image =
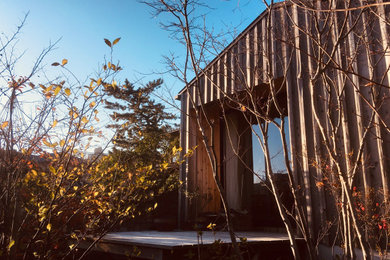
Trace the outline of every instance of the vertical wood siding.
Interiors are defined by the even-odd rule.
[[[308,219],[315,232],[321,228],[321,224],[332,214],[325,211],[331,211],[334,206],[323,190],[316,187],[316,182],[324,177],[322,172],[313,164],[327,161],[320,130],[313,113],[313,106],[317,109],[319,118],[329,134],[331,123],[341,119],[341,132],[337,139],[338,153],[344,157],[344,171],[351,171],[350,158],[355,159],[373,111],[370,106],[381,99],[381,105],[375,117],[375,124],[365,140],[361,165],[352,184],[368,194],[371,189],[382,190],[385,194],[389,192],[389,172],[390,135],[383,123],[390,125],[390,81],[390,28],[386,20],[390,15],[390,5],[371,8],[361,13],[361,9],[350,12],[346,24],[341,24],[345,16],[345,12],[338,12],[332,16],[334,24],[326,39],[327,46],[322,46],[330,51],[338,40],[341,30],[352,30],[335,49],[333,60],[342,67],[327,69],[327,77],[338,85],[336,90],[342,97],[341,113],[331,113],[330,118],[327,113],[330,104],[327,99],[334,101],[335,92],[329,92],[319,80],[313,88],[309,88],[311,77],[317,69],[317,64],[314,58],[319,48],[306,33],[315,33],[313,15],[323,18],[325,13],[309,11],[288,2],[276,4],[272,11],[270,20],[266,11],[262,14],[203,70],[198,83],[194,80],[179,94],[182,105],[181,130],[181,144],[185,152],[199,144],[193,159],[188,159],[181,169],[181,176],[187,191],[198,191],[209,200],[206,205],[196,204],[196,212],[219,211],[220,199],[213,183],[210,166],[205,150],[200,143],[198,128],[189,115],[192,108],[189,96],[193,97],[197,104],[213,104],[222,99],[247,87],[261,86],[271,72],[275,78],[285,78],[289,123],[291,158],[291,164],[296,181],[304,190]],[[195,213],[188,208],[188,199],[183,199],[181,206],[183,211]],[[338,1],[333,8],[346,8],[344,1]],[[219,116],[217,112],[212,117],[219,123]],[[223,124],[216,124],[218,134]],[[316,8],[320,8],[325,5],[319,1]],[[356,0],[353,6],[358,6],[362,3]],[[220,149],[220,144],[218,140],[215,149]],[[271,67],[268,66],[267,57],[270,61]],[[349,70],[345,74],[341,69]],[[218,157],[219,166],[222,159]]]

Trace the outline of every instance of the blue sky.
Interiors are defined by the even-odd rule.
[[[51,53],[44,62],[48,64],[67,58],[69,62],[67,66],[81,79],[85,78],[96,70],[98,64],[109,51],[103,40],[105,38],[112,40],[121,36],[121,40],[114,50],[114,57],[119,60],[121,65],[124,69],[119,78],[127,78],[131,81],[153,79],[161,75],[144,75],[157,71],[164,71],[165,67],[162,63],[162,55],[167,55],[172,52],[180,54],[182,47],[173,40],[169,38],[169,34],[160,28],[159,24],[162,18],[153,18],[148,7],[135,0],[114,0],[110,1],[96,0],[57,0],[53,1],[45,0],[1,0],[0,5],[0,32],[12,32],[25,14],[29,12],[26,25],[24,26],[18,47],[19,52],[26,51],[19,73],[23,74],[29,64],[45,46],[61,38],[56,50]],[[238,33],[242,30],[264,10],[262,2],[257,0],[213,0],[207,2],[213,9],[207,11],[206,23],[218,31],[229,26],[238,26]],[[169,87],[174,93],[182,89],[182,84],[167,75],[162,76]]]
[[[184,52],[183,46],[171,39],[170,34],[161,28],[160,23],[164,21],[164,17],[153,18],[149,7],[134,0],[39,0],[0,0],[0,33],[9,34],[15,30],[26,13],[30,13],[20,36],[16,51],[20,53],[26,52],[16,68],[18,76],[22,76],[28,73],[32,61],[37,57],[44,47],[60,39],[55,49],[44,59],[45,72],[53,77],[58,73],[58,68],[50,66],[53,62],[60,62],[64,58],[68,59],[67,67],[82,81],[90,77],[103,61],[104,57],[109,55],[109,49],[102,40],[106,38],[112,40],[121,36],[120,42],[114,48],[114,61],[118,59],[123,70],[119,75],[119,82],[127,78],[132,82],[138,81],[143,83],[162,76],[166,86],[174,95],[183,88],[183,84],[169,75],[152,74],[155,72],[166,71],[162,56],[172,53],[179,55]],[[205,1],[212,8],[207,10],[206,24],[217,32],[230,28],[237,27],[237,35],[244,29],[264,10],[264,6],[260,0],[211,0]],[[206,10],[196,10],[200,14]],[[108,118],[100,123],[107,122]]]

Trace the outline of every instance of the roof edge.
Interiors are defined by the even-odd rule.
[[[266,8],[262,13],[245,28],[236,38],[232,40],[232,42],[227,45],[220,53],[209,62],[203,70],[203,71],[206,70],[216,62],[222,56],[232,48],[238,41],[242,39],[246,33],[252,29],[268,12],[269,8]],[[290,4],[288,0],[284,1],[283,1],[276,3],[274,3],[272,8],[282,8],[280,7],[287,5],[285,4]],[[181,95],[186,91],[186,86],[179,91],[179,92],[175,98],[176,100],[180,100],[181,99]],[[197,78],[193,78],[187,85],[191,85],[196,79]],[[203,75],[203,72],[199,73]]]

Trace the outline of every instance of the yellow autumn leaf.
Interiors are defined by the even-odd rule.
[[[117,83],[114,79],[112,82],[112,87],[115,88],[117,87]]]
[[[46,93],[51,91],[53,89],[53,85],[50,85],[49,87],[45,89],[45,91]]]
[[[11,237],[9,244],[7,248],[8,248],[9,251],[15,243],[15,239],[14,241]]]
[[[31,172],[33,176],[37,176],[37,171],[35,170],[31,170]]]
[[[63,59],[62,62],[62,66],[66,65],[68,62],[68,60],[67,59]]]
[[[55,89],[54,94],[55,96],[58,95],[61,89],[61,86],[57,86]]]
[[[56,173],[56,169],[54,167],[50,165],[49,168],[50,172],[51,172],[55,174]]]
[[[81,118],[83,119],[81,120],[84,124],[88,123],[88,120],[85,116]]]
[[[44,140],[43,141],[43,142],[45,145],[50,147],[51,145],[48,141]]]
[[[58,121],[56,120],[55,119],[52,125],[52,129],[53,128],[57,125]]]
[[[216,224],[212,223],[210,223],[207,227],[207,229],[209,229],[213,230],[216,226]]]
[[[8,126],[9,122],[8,121],[4,121],[1,126],[2,129],[6,128]]]
[[[172,154],[177,154],[177,153],[182,151],[182,148],[181,147],[177,148],[175,145],[172,149]]]
[[[121,37],[117,38],[113,41],[112,45],[114,45],[118,43],[121,38],[119,38]]]
[[[99,86],[102,82],[102,79],[100,77],[97,81],[97,85]]]
[[[65,144],[65,140],[62,139],[60,142],[60,146],[63,147]]]
[[[76,112],[73,113],[73,118],[76,119],[79,117],[79,114]]]
[[[51,231],[52,226],[50,222],[49,225],[48,223],[46,227],[48,231]]]
[[[92,101],[94,102],[92,102],[89,104],[90,108],[93,108],[96,104],[96,102]]]
[[[69,88],[66,88],[65,90],[65,94],[68,96],[70,96],[71,92]]]
[[[161,165],[162,167],[162,169],[167,169],[169,164],[166,162]]]

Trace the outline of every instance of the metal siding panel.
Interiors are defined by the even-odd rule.
[[[377,7],[378,20],[378,26],[380,29],[380,33],[377,38],[383,40],[378,43],[378,48],[380,53],[377,58],[378,62],[378,67],[376,71],[378,72],[378,81],[386,86],[390,86],[390,53],[389,34],[387,28],[388,21],[386,22],[385,8],[382,4]],[[389,131],[382,126],[377,132],[379,135],[378,146],[381,146],[381,149],[379,150],[381,159],[381,179],[384,192],[387,196],[385,196],[385,200],[388,200],[389,188],[389,181],[388,170],[389,166],[388,162],[390,157],[386,155],[390,152],[390,138]],[[380,113],[384,122],[388,126],[390,126],[390,101],[387,99],[390,95],[390,91],[388,88],[384,88],[379,91],[383,93],[383,103],[380,109]],[[378,3],[383,3],[383,0],[378,0]]]
[[[204,84],[201,86],[203,91],[203,96],[202,98],[203,104],[207,104],[209,101],[209,90],[208,71],[206,70],[201,77],[201,82]]]
[[[307,146],[308,148],[307,131],[311,131],[306,128],[305,119],[305,103],[311,102],[304,98],[303,71],[303,66],[302,57],[300,37],[301,34],[298,28],[295,27],[294,30],[295,38],[296,58],[295,62],[296,72],[298,105],[299,113],[299,121],[301,137],[301,159],[303,179],[303,184],[305,188],[306,209],[307,219],[310,227],[312,227],[313,221],[312,202],[311,198],[310,175],[308,156],[308,153]],[[295,23],[299,25],[300,24],[297,6],[293,6],[293,18]],[[308,229],[312,231],[312,228]]]
[[[262,42],[261,40],[262,46],[262,82],[266,82],[267,76],[267,68],[268,70],[267,59],[264,57],[268,55],[267,51],[268,49],[268,45],[267,43],[269,39],[268,40],[267,33],[267,23],[266,19],[262,19],[261,23],[262,27]]]
[[[230,53],[230,87],[228,92],[229,94],[233,94],[235,89],[236,89],[235,79],[236,77],[236,72],[235,67],[236,69],[237,55],[237,44],[235,44]]]
[[[259,83],[259,77],[257,71],[258,71],[259,49],[259,39],[258,26],[256,25],[253,30],[253,69],[252,68],[254,80],[254,84],[256,87]]]
[[[213,64],[211,68],[210,83],[210,98],[209,102],[215,101],[216,95],[217,90],[215,86],[216,82],[216,78],[215,65],[217,64]]]
[[[217,66],[217,78],[216,82],[217,88],[216,90],[217,94],[217,99],[218,101],[221,97],[221,89],[223,89],[223,86],[221,85],[223,81],[223,76],[221,66],[221,62],[222,56],[221,59],[218,59]],[[221,79],[222,77],[222,81]]]
[[[253,69],[252,68],[251,58],[253,55],[251,47],[251,40],[250,33],[248,33],[246,37],[245,56],[246,54],[246,86],[249,88],[251,88],[253,84],[252,83],[252,73]]]
[[[224,56],[224,81],[223,86],[224,84],[224,89],[225,95],[227,95],[229,90],[229,79],[228,75],[229,67],[228,62],[230,65],[230,56],[227,52]]]

